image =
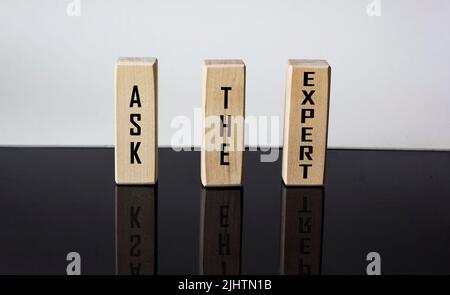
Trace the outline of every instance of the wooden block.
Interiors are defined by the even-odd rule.
[[[328,116],[331,71],[330,67],[326,61],[320,60],[289,60],[288,75],[286,89],[285,114],[284,139],[282,169],[282,177],[286,185],[323,185],[324,181],[327,144]]]
[[[204,64],[204,89],[203,100],[204,122],[203,137],[201,155],[201,178],[202,184],[206,187],[231,186],[242,186],[242,171],[243,161],[244,139],[245,93],[245,64],[240,60],[206,60]]]
[[[156,58],[121,58],[116,62],[115,73],[115,98],[116,120],[115,165],[115,180],[117,184],[154,184],[157,180],[157,63]]]
[[[200,270],[200,274],[215,275],[239,275],[241,271],[241,254],[242,208],[242,189],[238,188],[232,189],[210,189],[202,188],[201,207]]]
[[[116,186],[116,270],[117,274],[154,274],[156,267],[156,212],[155,208],[156,200],[157,188],[153,186]]]
[[[282,190],[282,231],[281,236],[281,274],[286,274],[290,275],[299,274],[320,274],[321,268],[322,246],[323,209],[324,205],[324,191],[323,187],[287,187],[283,185]]]

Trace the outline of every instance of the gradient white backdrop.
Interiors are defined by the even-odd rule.
[[[247,115],[279,116],[283,123],[285,74],[288,58],[326,58],[332,66],[332,82],[329,129],[329,147],[369,148],[450,149],[450,0],[381,0],[381,16],[367,16],[366,9],[371,0],[292,0],[288,1],[240,0],[143,1],[137,0],[81,0],[81,16],[68,16],[67,7],[73,0],[0,0],[0,145],[62,145],[101,146],[114,144],[114,62],[120,56],[156,56],[159,60],[159,145],[169,145],[176,130],[171,128],[172,119],[179,114],[193,118],[195,109],[201,106],[202,84],[202,60],[206,58],[242,58],[247,64]],[[282,142],[281,123],[279,136],[271,141],[274,146]],[[197,133],[194,143],[198,143],[200,139]]]

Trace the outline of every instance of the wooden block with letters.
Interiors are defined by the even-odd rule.
[[[299,185],[323,185],[324,183],[327,142],[328,119],[330,86],[331,68],[325,60],[289,60],[288,73],[286,88],[284,135],[282,170],[282,177],[286,186]]]
[[[157,180],[157,66],[157,60],[154,58],[121,58],[116,62],[115,73],[115,101],[116,123],[115,127],[116,131],[115,144],[115,180],[117,184],[125,184],[129,185],[144,184],[154,184]]]
[[[240,60],[206,60],[204,64],[204,81],[203,104],[204,120],[203,137],[201,155],[201,180],[204,187],[213,187],[242,186],[242,181],[244,138],[245,94],[245,64]]]

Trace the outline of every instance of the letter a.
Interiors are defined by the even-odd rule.
[[[130,103],[130,107],[133,107],[134,104],[137,103],[137,106],[140,107],[141,107],[141,103],[139,93],[138,87],[139,86],[135,85],[133,87],[131,99]]]

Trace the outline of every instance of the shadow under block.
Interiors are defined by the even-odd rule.
[[[202,146],[201,155],[201,180],[204,187],[219,187],[242,186],[242,174],[244,142],[245,93],[245,81],[246,71],[245,64],[240,60],[206,60],[204,63],[203,76],[204,80],[203,99],[203,116],[204,121]]]
[[[116,114],[115,169],[115,179],[117,184],[155,184],[157,180],[157,67],[157,60],[154,58],[121,58],[116,62],[115,73],[115,110]]]
[[[331,69],[325,60],[289,60],[286,89],[285,108],[284,136],[282,170],[282,179],[287,186],[294,185],[323,185],[324,181],[327,143],[328,117]]]

